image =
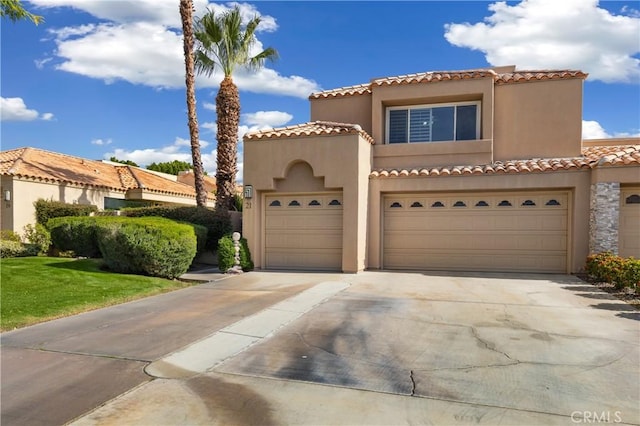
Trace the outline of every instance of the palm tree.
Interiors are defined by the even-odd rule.
[[[188,115],[188,123],[190,139],[197,205],[200,207],[206,207],[207,199],[207,193],[204,182],[204,171],[201,156],[198,123],[196,109],[195,84],[195,64],[193,51],[194,45],[193,12],[193,0],[180,0],[180,4],[179,8],[182,22],[183,34],[183,43],[185,62],[185,71],[186,99]]]
[[[270,47],[253,56],[251,50],[256,41],[255,32],[262,19],[256,16],[243,26],[239,6],[233,9],[217,15],[211,9],[197,22],[195,36],[198,41],[195,58],[197,72],[210,76],[219,66],[224,74],[216,99],[217,129],[217,167],[216,178],[217,192],[216,207],[226,210],[232,210],[236,191],[235,178],[237,171],[237,155],[238,129],[240,114],[240,101],[238,89],[231,77],[237,67],[246,67],[255,71],[264,65],[265,60],[275,60],[278,55],[277,51]]]
[[[19,20],[25,19],[29,19],[36,25],[38,25],[44,21],[44,18],[41,16],[33,14],[27,11],[22,4],[20,0],[0,0],[0,17],[8,17],[11,21],[15,22]]]

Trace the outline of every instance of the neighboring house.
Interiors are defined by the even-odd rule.
[[[195,187],[195,178],[194,174],[192,170],[188,170],[186,171],[181,171],[177,177],[178,181],[186,184],[192,186],[190,187]],[[207,192],[211,193],[215,193],[216,189],[216,181],[215,177],[212,177],[205,174],[204,178],[205,188]]]
[[[311,94],[311,123],[247,134],[244,139],[244,171],[245,197],[243,228],[257,268],[325,269],[355,272],[365,269],[504,271],[570,273],[582,270],[587,254],[607,250],[626,256],[640,257],[640,139],[581,140],[583,71],[516,71],[514,66],[466,71],[434,72],[375,79],[365,84]]]
[[[35,222],[34,202],[38,199],[44,199],[69,203],[94,204],[101,210],[114,209],[131,206],[156,205],[196,205],[194,186],[176,181],[177,177],[162,174],[123,164],[91,160],[29,147],[0,152],[1,196],[1,228],[21,233],[25,225]],[[212,192],[207,205],[213,207],[216,202]]]

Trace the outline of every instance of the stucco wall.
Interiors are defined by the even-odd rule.
[[[371,123],[371,95],[368,94],[349,96],[335,98],[331,98],[310,99],[310,121],[324,121],[354,124],[359,124],[365,132],[371,135],[372,128]]]
[[[498,85],[495,89],[494,152],[494,160],[565,157],[579,156],[581,152],[582,110],[582,79],[567,79],[551,81],[547,80]]]
[[[266,194],[278,192],[278,179],[285,179],[292,165],[301,162],[307,163],[313,171],[313,176],[324,179],[324,190],[343,190],[343,255],[342,268],[344,272],[356,272],[365,268],[368,194],[368,175],[371,169],[371,145],[359,135],[351,135],[290,138],[271,140],[246,140],[244,150],[244,184],[253,186],[253,198],[245,201],[243,212],[243,229],[257,268],[264,267],[264,198]],[[298,187],[292,188],[287,184],[281,188],[289,190],[293,189],[302,192],[319,190],[314,184],[306,188]]]
[[[25,225],[35,223],[35,208],[33,204],[36,200],[41,199],[80,204],[95,204],[100,209],[104,209],[104,197],[124,199],[124,193],[100,189],[92,189],[65,184],[46,183],[15,179],[5,176],[2,181],[4,188],[6,180],[12,180],[12,200],[9,209],[6,203],[2,203],[3,211],[2,229],[12,229],[16,232],[21,233]],[[6,219],[10,214],[11,220]]]
[[[404,168],[409,169],[419,167],[476,164],[489,164],[492,160],[492,140],[479,140],[474,141],[439,142],[406,144],[377,144],[373,146],[373,169],[385,168],[384,169],[396,168],[400,169]]]

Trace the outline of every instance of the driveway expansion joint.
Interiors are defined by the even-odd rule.
[[[211,371],[215,367],[249,348],[260,341],[270,337],[277,331],[306,313],[328,300],[336,294],[348,288],[351,284],[344,281],[325,281],[259,312],[229,325],[205,338],[151,363],[145,367],[145,372],[152,377],[165,378],[183,378],[188,374],[193,376]],[[286,310],[277,308],[293,304],[293,308]]]

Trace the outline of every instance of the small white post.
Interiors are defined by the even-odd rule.
[[[232,239],[234,243],[234,266],[227,271],[227,273],[234,274],[244,273],[240,264],[240,243],[241,235],[237,232],[232,233]]]

